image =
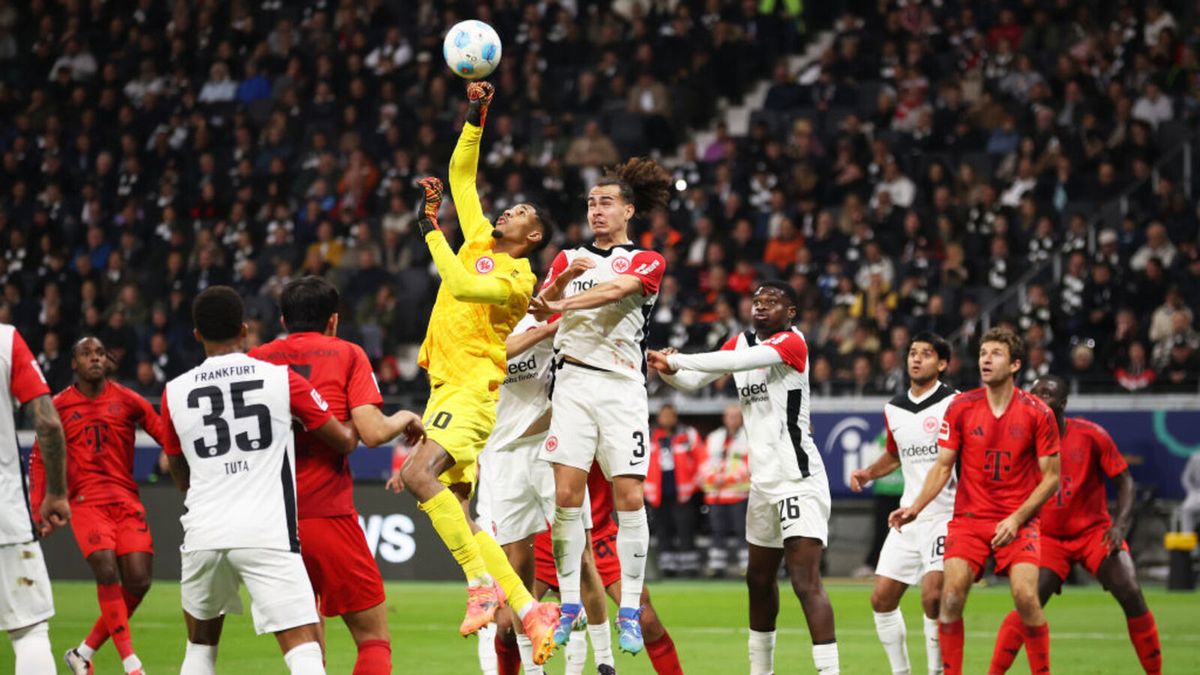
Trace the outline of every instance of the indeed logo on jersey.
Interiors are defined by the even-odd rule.
[[[503,384],[507,385],[512,383],[525,381],[536,377],[538,369],[537,357],[536,353],[530,356],[528,360],[513,362],[509,362],[507,369],[508,375]]]
[[[412,535],[415,531],[414,523],[409,516],[401,514],[391,514],[387,515],[371,514],[364,517],[361,513],[358,517],[358,522],[363,531],[372,554],[387,562],[397,564],[404,563],[413,558],[416,550],[416,541]]]
[[[900,448],[900,455],[902,459],[920,460],[931,461],[937,458],[939,451],[937,444],[929,444],[927,445],[921,445],[905,447]]]
[[[590,289],[596,284],[596,280],[577,280],[579,279],[571,281],[570,287],[573,293],[581,293]]]
[[[769,395],[768,388],[766,383],[756,383],[737,388],[739,396],[744,403],[760,403],[769,401]]]

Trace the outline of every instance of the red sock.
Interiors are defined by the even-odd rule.
[[[134,654],[128,620],[128,612],[120,584],[98,584],[97,592],[102,618],[106,625],[109,633],[122,660]]]
[[[962,675],[963,670],[963,656],[964,634],[963,621],[960,619],[951,623],[939,622],[939,642],[942,654],[944,675]]]
[[[656,640],[645,645],[649,658],[657,675],[684,675],[675,646],[669,634],[664,630],[662,636]]]
[[[989,670],[989,675],[1002,675],[1010,669],[1024,642],[1023,624],[1018,613],[1014,610],[1007,615],[1002,623],[998,633]]]
[[[521,658],[520,651],[514,636],[510,634],[506,640],[498,631],[494,639],[494,645],[497,658],[497,669],[498,675],[518,675],[521,668]]]
[[[358,645],[357,657],[353,671],[353,675],[389,675],[392,671],[390,642],[386,640],[366,640]]]
[[[1127,619],[1128,632],[1139,659],[1146,673],[1153,675],[1160,675],[1162,668],[1162,660],[1159,636],[1153,614],[1148,610],[1145,614]]]
[[[1048,623],[1038,627],[1022,626],[1025,640],[1026,651],[1030,667],[1030,672],[1034,675],[1038,675],[1042,673],[1050,673],[1050,644]]]
[[[98,650],[108,639],[109,635],[109,630],[102,615],[96,622],[88,635],[84,641],[86,645],[94,650]],[[127,617],[132,617],[136,609],[140,604],[144,596],[138,596],[131,593],[122,586],[122,594],[127,611]]]

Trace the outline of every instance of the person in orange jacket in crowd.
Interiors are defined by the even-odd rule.
[[[655,427],[651,430],[648,472],[644,490],[646,502],[651,508],[651,523],[658,545],[658,565],[664,576],[697,576],[700,568],[700,555],[695,543],[700,497],[699,471],[706,459],[703,439],[695,428],[680,423],[677,409],[669,403],[659,408]]]
[[[708,506],[712,536],[706,573],[710,576],[740,575],[744,572],[747,561],[747,549],[744,545],[747,502],[750,488],[749,457],[749,442],[739,404],[730,404],[723,413],[723,425],[709,434],[705,443],[706,459],[700,466],[699,476],[705,502]]]

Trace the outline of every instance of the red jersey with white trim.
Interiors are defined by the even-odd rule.
[[[161,407],[165,430],[164,451],[169,455],[184,455],[189,466],[190,482],[181,523],[184,530],[183,551],[241,548],[263,548],[299,552],[292,422],[294,418],[306,430],[318,429],[332,418],[328,405],[306,379],[288,368],[252,358],[239,352],[206,358],[205,362],[167,383]]]
[[[1128,465],[1109,434],[1099,425],[1083,418],[1068,418],[1060,443],[1061,478],[1059,491],[1041,508],[1041,533],[1059,538],[1069,539],[1097,526],[1110,527],[1112,522],[1108,508],[1105,479],[1117,476],[1128,469]]]
[[[382,406],[383,400],[369,360],[362,348],[345,340],[315,332],[300,332],[259,346],[247,353],[250,357],[289,367],[309,381],[329,406],[330,411],[340,422],[350,420],[352,409],[365,405]],[[356,514],[353,499],[353,477],[350,470],[348,456],[339,454],[328,448],[310,433],[298,432],[295,439],[297,495],[299,504],[299,518],[326,517]]]
[[[36,535],[28,495],[25,467],[20,457],[15,425],[16,404],[22,405],[37,397],[51,393],[34,356],[21,336],[12,325],[0,324],[0,412],[0,546],[35,541]]]
[[[624,244],[606,250],[589,245],[559,252],[548,272],[543,287],[550,284],[578,258],[590,259],[596,265],[569,283],[561,297],[568,298],[585,292],[595,286],[623,275],[632,275],[641,282],[642,292],[629,295],[617,302],[590,310],[571,310],[564,312],[554,342],[555,351],[585,364],[641,381],[645,380],[645,342],[646,328],[666,267],[665,259],[655,251],[640,249],[632,244]]]
[[[753,330],[731,337],[723,346],[721,350],[742,350],[761,344],[777,350],[783,362],[769,367],[733,373],[750,443],[749,458],[751,489],[770,497],[785,497],[794,492],[794,482],[814,477],[825,481],[823,461],[812,437],[807,345],[801,331],[792,327],[759,343]]]
[[[998,417],[993,414],[983,387],[960,394],[948,407],[938,435],[938,445],[958,452],[959,480],[953,516],[1001,521],[1017,510],[1039,484],[1042,478],[1038,459],[1059,454],[1059,435],[1054,414],[1043,401],[1020,389],[1016,389],[1005,411]]]
[[[62,421],[66,441],[68,496],[73,503],[107,504],[140,500],[137,482],[133,479],[133,464],[137,426],[143,428],[159,445],[163,444],[163,425],[159,416],[143,397],[116,382],[106,382],[99,395],[91,400],[73,384],[52,399]],[[30,459],[31,469],[31,487],[35,507],[40,503],[45,491],[44,473],[39,444],[35,443]]]

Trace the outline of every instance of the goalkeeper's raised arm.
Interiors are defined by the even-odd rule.
[[[484,215],[478,194],[476,178],[480,149],[480,143],[488,109],[494,95],[494,86],[486,82],[470,82],[467,87],[469,105],[466,119],[450,161],[449,170],[449,181],[451,192],[458,214],[464,238],[468,241],[484,240],[493,237],[493,228]]]

